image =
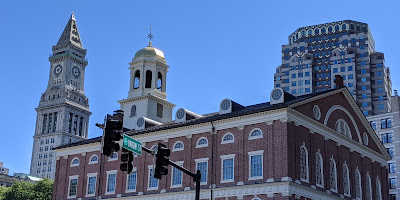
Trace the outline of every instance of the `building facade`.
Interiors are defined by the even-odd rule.
[[[4,167],[3,166],[3,162],[0,162],[0,174],[3,174],[8,175],[9,173],[9,169]]]
[[[274,77],[275,88],[281,88],[295,96],[303,95],[335,88],[334,79],[335,75],[341,75],[346,85],[366,117],[367,116],[386,113],[391,111],[391,101],[392,91],[389,67],[385,66],[384,58],[384,54],[375,51],[375,42],[369,28],[368,24],[349,20],[335,22],[303,27],[299,28],[288,37],[288,44],[282,46],[282,64],[276,70]]]
[[[177,109],[174,122],[169,108],[174,105],[166,103],[165,99],[159,97],[165,92],[166,70],[163,53],[150,46],[138,51],[130,64],[131,77],[130,98],[119,101],[124,112],[124,127],[136,128],[126,133],[143,143],[146,147],[153,148],[159,142],[164,143],[171,151],[170,159],[191,171],[200,170],[202,175],[201,184],[201,199],[353,199],[360,198],[389,200],[387,162],[391,158],[367,121],[348,90],[344,88],[295,97],[279,88],[274,89],[271,93],[271,102],[248,106],[241,105],[229,99],[221,100],[219,112],[203,115],[196,114],[183,108]],[[154,160],[152,156],[146,153],[135,156],[133,163],[135,169],[129,174],[119,170],[121,152],[114,153],[110,158],[101,154],[101,137],[86,140],[56,147],[56,171],[54,193],[53,199],[194,199],[194,182],[186,175],[170,166],[168,175],[159,180],[152,176]],[[165,73],[158,82],[158,71]],[[149,65],[141,61],[151,61]]]
[[[73,12],[57,44],[52,47],[53,54],[49,56],[50,66],[50,70],[48,83],[46,91],[41,96],[39,105],[36,109],[37,112],[36,125],[34,136],[34,140],[30,170],[30,174],[32,175],[54,179],[55,169],[55,153],[52,148],[60,145],[82,140],[87,139],[89,117],[91,113],[89,109],[88,99],[85,94],[84,89],[84,81],[85,69],[88,63],[85,58],[86,52],[82,45],[75,18]]]
[[[367,117],[367,119],[384,145],[386,149],[392,158],[388,163],[389,183],[390,199],[395,200],[399,195],[400,186],[397,184],[397,180],[400,180],[400,176],[399,170],[397,170],[396,166],[400,166],[400,161],[398,156],[400,151],[400,111],[399,113],[400,98],[396,90],[391,100],[393,109],[392,112]]]

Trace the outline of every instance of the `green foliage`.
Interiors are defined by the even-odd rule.
[[[53,186],[54,182],[48,179],[44,179],[34,184],[26,182],[14,182],[11,188],[0,187],[0,200],[34,200],[38,199],[47,200],[51,200],[52,198]]]

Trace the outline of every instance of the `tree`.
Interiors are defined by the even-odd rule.
[[[12,187],[8,188],[0,188],[0,200],[31,200],[35,199],[50,200],[52,199],[52,194],[53,186],[54,182],[48,179],[44,179],[34,184],[27,182],[20,182],[18,181],[13,183]]]

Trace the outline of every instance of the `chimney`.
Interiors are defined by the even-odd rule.
[[[344,87],[343,81],[343,77],[339,75],[335,75],[335,79],[334,83],[336,84],[336,88],[340,88]]]

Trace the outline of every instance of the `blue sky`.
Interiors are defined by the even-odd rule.
[[[38,105],[41,93],[45,91],[48,81],[50,64],[47,57],[52,53],[51,47],[56,44],[72,12],[75,14],[83,45],[87,50],[88,65],[86,69],[85,88],[92,113],[89,125],[89,138],[103,134],[94,124],[103,120],[104,116],[120,108],[116,101],[127,97],[129,86],[129,63],[137,50],[145,47],[148,43],[149,26],[153,25],[153,46],[163,51],[170,69],[167,78],[167,99],[176,105],[175,111],[182,107],[200,114],[218,111],[220,100],[229,98],[243,105],[249,105],[269,101],[269,94],[273,87],[273,76],[275,69],[281,62],[281,46],[287,43],[287,37],[299,27],[348,19],[368,23],[374,37],[377,51],[385,53],[386,63],[391,69],[393,89],[400,89],[398,58],[400,23],[399,2],[394,0],[388,1],[229,1],[122,1],[113,4],[106,1],[72,1],[0,1],[0,10],[3,18],[0,31],[0,85],[1,92],[0,105],[0,161],[13,172],[29,173],[31,155],[36,118],[35,109]]]

